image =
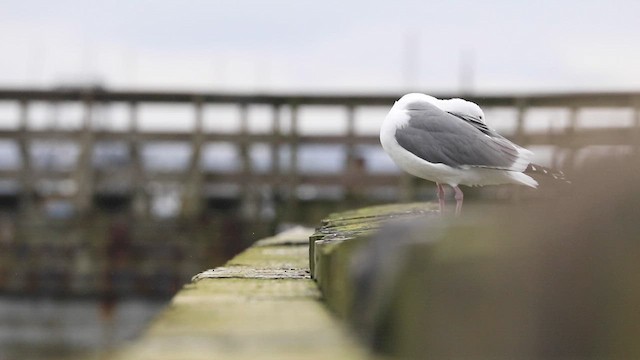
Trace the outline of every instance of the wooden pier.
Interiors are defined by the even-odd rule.
[[[113,320],[118,301],[126,297],[169,298],[198,272],[221,265],[254,242],[274,234],[279,224],[299,223],[315,225],[330,212],[341,211],[313,236],[311,269],[322,293],[307,276],[307,233],[258,242],[225,266],[199,276],[204,278],[180,291],[169,308],[138,343],[122,352],[122,358],[157,358],[158,351],[168,358],[184,358],[187,353],[256,357],[269,338],[269,350],[295,358],[313,348],[318,358],[366,358],[370,349],[364,349],[324,307],[321,297],[336,314],[349,315],[351,299],[344,288],[354,289],[343,272],[350,250],[381,224],[380,217],[429,213],[435,205],[423,202],[432,194],[429,184],[393,170],[383,172],[366,152],[380,151],[377,128],[388,109],[401,94],[372,95],[280,94],[235,94],[176,92],[114,91],[99,88],[63,89],[0,89],[0,296],[89,298],[98,301],[105,324]],[[538,231],[551,231],[557,227],[548,225],[578,211],[593,211],[593,220],[567,227],[594,237],[602,219],[628,219],[631,225],[634,211],[606,210],[602,183],[631,178],[625,185],[608,184],[619,196],[636,180],[630,175],[611,177],[603,169],[580,176],[587,150],[595,148],[614,153],[640,153],[640,93],[608,93],[539,94],[463,96],[483,106],[490,124],[498,117],[508,119],[502,134],[539,153],[548,152],[548,164],[574,173],[575,179],[595,179],[594,186],[581,193],[582,206],[525,218],[539,222]],[[341,153],[332,171],[310,171],[305,149],[315,146],[319,149],[338,149]],[[184,151],[180,167],[163,166],[163,154],[149,163],[149,147],[172,148],[177,145]],[[456,247],[443,253],[463,255],[485,259],[487,247],[465,246],[474,239],[453,239],[449,243]],[[233,149],[234,160],[213,167],[207,162],[212,149]],[[177,201],[170,217],[154,211],[158,198],[171,193]],[[421,200],[419,205],[367,207],[369,213],[344,213],[344,209],[397,201]],[[511,187],[494,187],[475,194],[516,198]],[[567,252],[562,241],[562,256],[593,254],[602,243],[609,246],[624,238],[593,242],[595,251]],[[305,128],[318,121],[340,131],[316,133]],[[620,289],[633,289],[634,277],[615,277]],[[117,148],[115,159],[103,162],[99,155],[108,146]],[[344,225],[346,241],[326,232],[336,224]],[[307,114],[319,109],[332,110],[310,122]],[[346,215],[366,215],[366,223],[359,225]],[[541,111],[556,114],[542,117],[550,126],[537,126]],[[412,343],[401,351],[422,351],[421,343]],[[534,238],[529,231],[518,231],[535,240],[553,238],[545,233]],[[245,334],[246,324],[260,324],[259,331]],[[170,130],[149,126],[148,120],[170,126]],[[292,304],[308,311],[302,321]],[[512,213],[495,217],[513,223]],[[594,263],[587,272],[610,267]],[[501,241],[491,231],[484,240]],[[411,272],[431,277],[423,267]],[[605,256],[587,257],[596,262],[612,258]],[[430,295],[407,288],[407,294]],[[212,321],[229,313],[227,322]],[[330,197],[315,189],[331,189]],[[398,327],[414,334],[425,331]],[[296,343],[283,335],[295,334]],[[433,94],[443,99],[454,94]],[[160,109],[151,117],[148,108]],[[219,115],[231,109],[232,117]],[[496,255],[507,247],[496,246]],[[609,280],[600,284],[611,290]],[[446,325],[458,324],[447,317]],[[422,258],[415,264],[430,264]],[[425,304],[422,297],[412,303]],[[564,283],[558,289],[572,289]],[[486,262],[493,270],[495,261]],[[624,228],[610,225],[612,231]],[[219,335],[231,331],[232,337]]]
[[[67,181],[71,190],[61,196],[70,199],[78,214],[87,214],[99,199],[121,199],[130,206],[138,217],[148,217],[152,193],[151,182],[179,184],[181,196],[181,215],[191,217],[201,213],[209,196],[206,189],[215,184],[233,185],[237,190],[231,196],[255,209],[261,198],[258,188],[267,188],[270,197],[286,208],[283,220],[294,221],[299,201],[297,190],[302,186],[337,187],[343,189],[342,196],[348,199],[353,192],[384,187],[397,189],[398,197],[408,200],[416,193],[402,188],[415,185],[398,172],[370,172],[357,154],[356,147],[363,145],[377,146],[379,142],[376,132],[364,133],[358,130],[356,118],[361,110],[369,108],[388,109],[401,94],[372,95],[280,94],[246,94],[132,91],[112,91],[101,88],[13,89],[0,89],[0,104],[17,107],[17,119],[2,119],[18,125],[0,127],[0,141],[10,141],[19,149],[20,166],[0,169],[0,178],[17,184],[17,194],[21,209],[33,212],[34,200],[43,197],[42,181]],[[588,146],[632,146],[637,150],[640,143],[640,93],[618,92],[614,93],[579,93],[464,96],[487,109],[505,109],[513,113],[513,131],[506,135],[524,146],[547,146],[552,148],[554,166],[569,169],[576,163],[576,153]],[[299,172],[298,148],[309,144],[343,145],[345,150],[343,172],[329,174]],[[189,108],[193,118],[172,119],[173,122],[191,124],[183,131],[165,131],[141,128],[140,107],[158,104]],[[181,170],[152,169],[144,164],[142,153],[146,144],[182,144],[190,148],[188,164]],[[34,165],[33,144],[45,141],[72,145],[78,148],[78,155],[67,168],[49,169]],[[347,130],[334,134],[312,134],[300,132],[299,113],[307,107],[344,108],[344,116],[322,120]],[[53,113],[57,106],[73,105],[82,109],[81,121],[75,126],[33,127],[32,107],[46,104]],[[232,171],[217,171],[201,167],[204,150],[209,144],[230,144],[236,149],[241,164]],[[580,126],[580,115],[593,109],[608,109],[631,111],[632,119],[626,126],[608,127],[608,118],[602,118],[599,126],[587,128]],[[205,128],[205,112],[214,112],[217,105],[236,106],[239,125],[234,131],[210,131]],[[539,109],[560,109],[566,113],[566,126],[544,131],[528,130],[528,114]],[[98,165],[93,160],[97,144],[117,143],[126,147],[126,159],[114,169]],[[250,127],[249,111],[256,106],[269,107],[271,115],[269,131],[255,132]],[[255,144],[269,150],[269,167],[264,171],[255,171],[250,151]],[[124,107],[128,113],[125,127],[113,127],[102,113],[112,107]],[[454,94],[435,94],[440,98],[454,97]],[[121,183],[114,187],[112,181],[117,178]],[[365,121],[381,121],[377,119],[358,118]]]

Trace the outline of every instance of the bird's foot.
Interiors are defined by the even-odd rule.
[[[454,186],[453,188],[455,192],[456,206],[455,215],[458,216],[461,214],[462,206],[464,197],[463,193],[459,188],[458,186]]]
[[[438,183],[436,183],[437,187],[437,193],[439,204],[440,215],[444,215],[445,207],[445,197],[444,186]]]

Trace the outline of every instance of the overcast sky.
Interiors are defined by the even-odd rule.
[[[0,86],[53,86],[98,82],[110,88],[123,88],[256,91],[341,91],[394,92],[411,87],[426,91],[456,91],[465,86],[479,92],[590,90],[640,90],[640,1],[437,1],[279,1],[213,0],[191,1],[60,1],[0,1]]]

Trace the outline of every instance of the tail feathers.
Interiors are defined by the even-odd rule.
[[[565,175],[562,171],[549,168],[536,164],[530,163],[527,167],[524,172],[525,174],[534,175],[540,175],[550,177],[557,181],[562,182],[567,184],[571,184],[571,181],[567,179]]]
[[[508,172],[509,175],[516,183],[534,188],[538,188],[538,182],[530,176],[520,172]]]

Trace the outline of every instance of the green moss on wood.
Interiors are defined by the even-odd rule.
[[[315,249],[324,244],[316,242],[321,241],[330,240],[330,241],[360,238],[369,236],[373,234],[387,222],[399,219],[405,219],[428,216],[435,216],[439,215],[436,204],[426,202],[422,203],[392,204],[374,206],[330,214],[322,222],[322,224],[309,239],[309,248],[310,270],[313,277],[317,276],[315,271],[316,265],[315,260],[319,258],[315,253]]]
[[[299,276],[308,272],[307,244],[310,230],[297,230],[276,237],[260,241],[230,261],[223,267],[207,271],[195,277],[197,281],[184,287],[174,298],[166,310],[156,319],[143,337],[130,347],[118,353],[114,359],[252,359],[368,359],[368,353],[329,312],[321,300],[321,295],[315,282],[307,276]]]

